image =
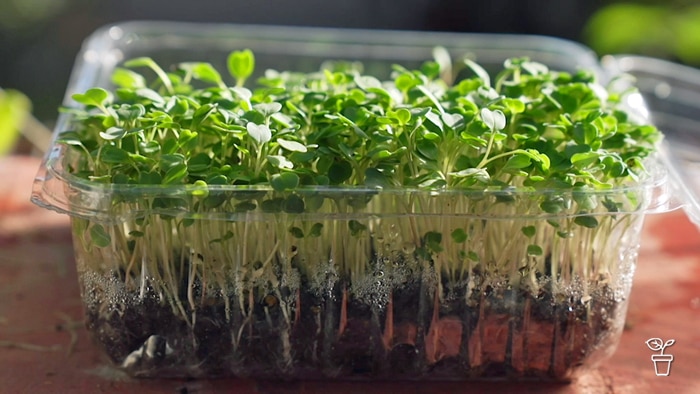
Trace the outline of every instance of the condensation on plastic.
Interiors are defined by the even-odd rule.
[[[398,63],[411,67],[431,58],[431,51],[438,45],[447,49],[454,58],[467,55],[487,68],[499,68],[508,57],[525,56],[558,70],[573,71],[585,68],[605,77],[606,73],[591,50],[577,43],[550,37],[519,35],[381,31],[239,25],[205,25],[167,22],[133,22],[104,27],[96,32],[87,40],[78,56],[64,99],[64,106],[74,106],[70,96],[96,86],[110,89],[110,77],[115,67],[126,59],[147,55],[164,64],[195,60],[208,61],[223,69],[226,55],[234,49],[249,48],[256,53],[256,70],[275,69],[316,70],[327,60],[355,60],[363,63],[366,72],[388,76],[391,64]],[[35,181],[31,200],[41,206],[74,216],[102,222],[122,221],[144,213],[138,209],[114,210],[114,202],[137,197],[189,197],[191,189],[186,186],[156,187],[127,187],[93,183],[73,176],[63,169],[65,148],[55,144],[48,153]],[[682,205],[671,194],[679,191],[678,173],[656,163],[649,163],[653,174],[637,185],[589,194],[601,198],[618,196],[631,192],[643,194],[642,205],[624,207],[623,212],[649,213],[666,211]],[[339,195],[356,194],[360,199],[377,194],[373,199],[382,202],[365,208],[362,215],[388,215],[405,213],[404,208],[390,202],[411,194],[445,198],[460,191],[430,192],[400,189],[396,190],[348,189],[332,188],[321,190],[297,191],[302,194],[322,193]],[[509,196],[518,199],[542,198],[561,191],[546,190],[535,192],[508,191]],[[209,191],[246,194],[252,191],[271,192],[267,188],[215,187]],[[69,127],[70,114],[63,113],[59,118],[54,133],[54,138]],[[211,211],[205,214],[207,219],[235,220],[235,213]],[[180,204],[169,211],[165,209],[157,213],[184,216],[193,214]],[[530,214],[509,212],[500,214],[504,218],[524,217]],[[631,105],[643,115],[646,110],[634,101]],[[496,198],[504,191],[486,192],[489,197]],[[561,212],[557,216],[572,216],[576,212]],[[256,219],[247,213],[246,220]]]

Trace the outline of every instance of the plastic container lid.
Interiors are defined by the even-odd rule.
[[[617,55],[602,57],[602,65],[610,75],[629,74],[635,78],[635,84],[643,98],[649,119],[665,134],[665,142],[662,147],[662,159],[668,167],[670,192],[675,200],[670,203],[669,209],[682,207],[693,222],[700,227],[700,70],[668,61],[649,57],[626,55]]]

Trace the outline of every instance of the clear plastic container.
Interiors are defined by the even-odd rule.
[[[88,328],[109,359],[134,376],[165,377],[251,376],[264,378],[405,379],[570,379],[575,373],[595,366],[615,350],[624,322],[644,214],[667,209],[667,170],[662,164],[652,166],[652,174],[639,184],[603,192],[575,193],[552,190],[475,192],[322,188],[278,192],[263,187],[209,186],[205,193],[188,186],[152,187],[98,184],[73,176],[65,169],[72,157],[58,145],[48,155],[35,183],[33,202],[71,215],[78,271]],[[367,31],[143,22],[122,24],[101,29],[85,42],[67,90],[65,105],[72,105],[69,96],[95,86],[109,88],[111,71],[123,60],[147,55],[164,64],[193,60],[221,64],[231,50],[250,48],[256,53],[257,69],[317,70],[324,60],[334,59],[362,61],[370,74],[387,75],[393,62],[413,67],[429,57],[434,46],[441,45],[457,56],[468,54],[485,67],[499,67],[507,57],[525,56],[560,70],[586,69],[604,73],[591,51],[575,43],[552,38],[527,36]],[[581,204],[587,204],[588,215],[597,226],[579,225]],[[534,227],[541,254],[528,249],[533,235],[521,229]],[[537,208],[544,203],[558,203],[563,209],[550,215]],[[70,114],[62,114],[54,133],[68,129]]]

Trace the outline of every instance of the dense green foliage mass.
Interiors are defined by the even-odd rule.
[[[267,70],[253,89],[243,87],[255,70],[255,58],[249,50],[233,52],[228,59],[228,74],[235,80],[232,85],[209,63],[180,63],[167,72],[149,58],[132,59],[114,72],[113,81],[118,87],[113,93],[97,87],[72,97],[86,107],[76,110],[75,130],[61,134],[60,141],[85,153],[72,170],[78,175],[99,182],[120,184],[175,185],[269,185],[280,191],[300,187],[329,185],[437,189],[475,188],[480,189],[569,189],[586,191],[611,188],[643,173],[642,160],[653,150],[660,133],[652,126],[631,122],[621,105],[623,95],[605,90],[590,71],[571,73],[548,70],[547,66],[522,58],[508,59],[499,73],[491,77],[481,66],[466,58],[454,64],[445,50],[436,47],[434,60],[413,71],[396,64],[387,82],[362,73],[361,65],[337,61],[314,73]]]

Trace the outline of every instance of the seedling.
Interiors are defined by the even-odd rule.
[[[61,133],[58,140],[68,151],[65,167],[88,182],[105,185],[112,195],[109,220],[74,220],[81,267],[90,323],[115,360],[140,375],[164,366],[200,366],[186,374],[270,372],[298,377],[298,368],[313,368],[326,374],[349,374],[361,364],[378,373],[398,345],[416,348],[412,361],[400,362],[422,373],[444,359],[459,359],[477,377],[483,365],[515,369],[526,375],[563,378],[600,342],[598,331],[613,330],[601,310],[613,315],[627,284],[631,262],[619,260],[631,252],[645,198],[646,161],[661,135],[652,125],[632,123],[623,106],[623,93],[605,91],[591,72],[562,73],[525,58],[509,58],[500,72],[490,74],[473,60],[452,61],[445,49],[436,49],[436,59],[414,70],[396,64],[388,81],[364,74],[352,63],[336,62],[315,73],[266,70],[253,87],[248,84],[256,69],[252,51],[233,52],[227,59],[228,76],[207,63],[189,62],[162,67],[149,58],[133,59],[114,71],[115,90],[93,88],[72,97],[83,107],[74,108],[73,130]],[[546,350],[553,353],[544,364],[532,360],[534,338],[482,353],[468,343],[490,331],[502,314],[513,314],[511,342],[528,332],[531,317],[551,334]],[[172,322],[174,335],[152,328],[143,319],[157,325]],[[361,343],[346,338],[360,328]],[[381,337],[381,345],[362,342]]]

